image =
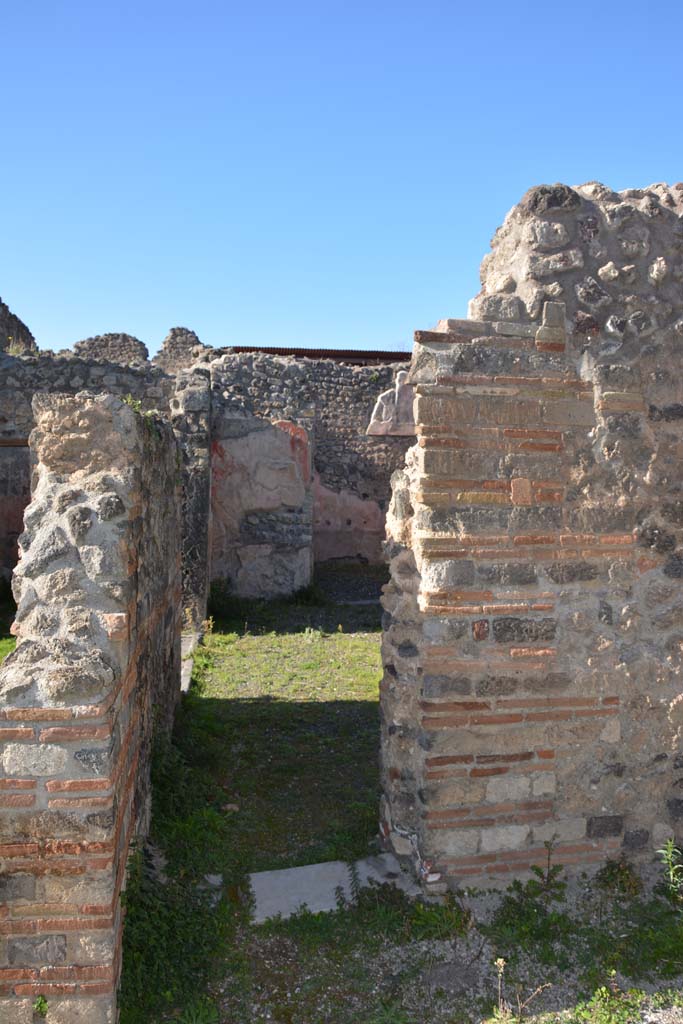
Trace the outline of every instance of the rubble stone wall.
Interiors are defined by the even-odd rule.
[[[31,352],[37,349],[34,337],[26,325],[0,300],[0,352],[10,350],[14,352]]]
[[[31,435],[33,485],[15,578],[17,648],[0,666],[0,805],[0,887],[4,909],[0,927],[0,1022],[31,1024],[36,996],[44,995],[54,1024],[85,1020],[90,1024],[113,1024],[121,951],[121,890],[132,836],[146,834],[150,809],[150,754],[153,735],[169,733],[180,686],[180,483],[177,448],[171,428],[159,419],[143,416],[113,396],[41,394],[34,396],[35,428]]]
[[[29,456],[27,440],[35,422],[31,402],[34,395],[57,393],[74,394],[84,390],[130,398],[143,413],[157,411],[170,418],[180,445],[183,483],[183,603],[188,631],[196,632],[205,616],[208,584],[208,541],[210,498],[209,430],[211,397],[208,370],[199,368],[193,371],[179,371],[175,377],[141,359],[134,365],[110,360],[129,354],[126,343],[136,341],[125,335],[110,335],[78,344],[84,347],[82,356],[41,353],[19,358],[0,353],[0,574],[8,579],[17,561],[16,539],[21,531],[23,511],[29,500]]]
[[[131,397],[143,412],[158,410],[170,418],[180,444],[184,484],[183,600],[188,634],[197,632],[205,616],[210,560],[213,551],[212,578],[237,582],[238,593],[248,589],[236,551],[243,547],[244,565],[256,558],[249,573],[263,581],[265,596],[292,591],[284,578],[291,571],[292,586],[304,585],[310,579],[311,547],[316,561],[347,557],[379,562],[392,473],[402,462],[409,438],[388,434],[388,421],[374,437],[366,434],[378,397],[392,388],[404,364],[360,368],[327,360],[283,358],[255,353],[232,355],[205,348],[190,330],[172,329],[159,356],[150,364],[143,344],[128,335],[110,334],[77,342],[74,353],[35,353],[19,358],[0,352],[0,573],[7,577],[15,564],[21,513],[28,500],[28,454],[25,444],[33,424],[31,400],[35,393],[76,393],[83,389]],[[312,463],[303,501],[292,507],[289,492],[278,498],[272,492],[274,477],[258,498],[258,459],[249,465],[253,479],[248,508],[226,493],[233,477],[223,455],[236,444],[236,421],[245,417],[253,421],[244,434],[256,434],[265,423],[282,442],[277,423],[291,424],[287,446],[292,446],[295,427]],[[266,572],[267,547],[278,553],[272,573]],[[212,532],[210,498],[212,470],[216,475]],[[253,517],[260,517],[255,541]],[[298,460],[290,453],[287,457],[295,468]]]
[[[380,562],[385,515],[390,495],[390,476],[401,465],[410,440],[404,437],[368,436],[366,431],[379,395],[392,387],[397,373],[407,368],[407,363],[367,367],[354,366],[326,360],[297,359],[255,353],[226,354],[211,361],[214,419],[217,423],[226,415],[246,414],[273,421],[290,420],[306,429],[313,452],[313,541],[316,561],[347,557]]]
[[[312,529],[311,453],[307,431],[294,422],[282,420],[274,423],[252,416],[226,416],[215,418],[212,447],[212,539],[211,562],[213,579],[223,580],[233,594],[245,598],[271,598],[290,595],[310,584],[313,564]]]
[[[26,442],[9,438],[0,440],[0,579],[9,580],[12,569],[18,559],[17,542],[23,528],[23,514],[30,497],[30,473],[28,448]]]
[[[583,187],[543,186],[531,190],[507,218],[482,266],[483,290],[470,306],[470,320],[444,320],[435,332],[417,332],[411,369],[418,440],[395,479],[389,521],[392,580],[385,595],[383,718],[383,832],[399,854],[412,858],[432,887],[522,874],[546,855],[542,843],[555,837],[555,861],[577,871],[623,853],[636,860],[650,859],[668,836],[683,839],[683,671],[683,480],[683,378],[679,369],[683,319],[683,190],[664,186],[618,193],[592,183]]]

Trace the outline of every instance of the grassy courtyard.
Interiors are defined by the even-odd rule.
[[[258,927],[250,924],[249,872],[332,859],[352,860],[374,851],[379,791],[378,756],[379,608],[373,604],[344,605],[312,592],[298,601],[267,604],[217,602],[213,626],[196,658],[192,690],[183,698],[172,743],[155,754],[152,840],[133,854],[127,892],[121,1024],[425,1024],[469,1024],[480,1021],[532,1021],[536,1024],[683,1024],[683,867],[654,865],[656,887],[647,887],[625,861],[609,863],[597,878],[568,883],[550,848],[547,868],[528,882],[494,894],[467,891],[440,903],[412,902],[386,886],[361,891],[355,904],[322,916],[306,913]],[[11,606],[0,610],[0,654],[10,649]]]
[[[627,864],[614,862],[596,879],[566,887],[562,868],[549,857],[549,868],[530,882],[493,895],[467,893],[440,904],[413,902],[385,887],[361,891],[356,904],[326,915],[302,914],[258,927],[249,923],[248,872],[337,858],[351,860],[375,849],[378,790],[378,684],[380,673],[378,608],[310,601],[295,603],[223,605],[196,663],[193,689],[183,702],[172,747],[156,756],[153,846],[137,857],[129,888],[121,1024],[178,1020],[185,1024],[460,1024],[491,1019],[608,1024],[683,1021],[683,905],[669,885],[651,893]],[[213,886],[206,876],[222,876],[222,889]]]

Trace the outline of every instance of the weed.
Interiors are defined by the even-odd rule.
[[[365,1019],[365,1024],[412,1024],[415,1019],[394,1002],[382,1002],[378,1008],[367,1017]]]
[[[127,405],[135,412],[142,415],[142,402],[140,399],[136,399],[129,393],[124,396],[121,399],[122,402]]]
[[[541,963],[568,967],[569,954],[564,945],[573,929],[573,923],[567,913],[551,906],[563,901],[567,883],[561,880],[562,865],[552,865],[553,839],[545,843],[547,858],[545,867],[535,866],[531,869],[534,877],[523,883],[519,880],[513,881],[495,913],[490,926],[481,929],[498,944],[504,947],[512,957],[516,948],[533,945]]]
[[[641,1010],[646,994],[633,989],[626,992],[621,991],[617,986],[614,973],[612,972],[609,985],[604,985],[597,989],[590,1001],[576,1007],[570,1020],[571,1024],[587,1021],[591,1024],[635,1024],[641,1020]]]
[[[39,995],[33,1003],[33,1012],[40,1017],[43,1018],[47,1017],[48,1009],[48,1003],[44,996]]]
[[[613,859],[607,860],[605,864],[597,873],[595,877],[595,882],[598,887],[606,892],[616,896],[633,897],[637,896],[642,890],[642,881],[629,863],[623,857],[617,860]]]
[[[168,858],[163,880],[145,850],[137,849],[130,859],[127,886],[121,898],[126,911],[124,934],[124,966],[121,984],[121,1024],[147,1024],[161,1007],[171,1010],[178,1005],[192,1006],[197,993],[205,987],[230,931],[233,914],[225,901],[213,906],[208,892],[202,886],[204,874],[212,868],[211,855],[213,844],[227,841],[219,826],[223,819],[210,813],[211,792],[206,782],[192,772],[174,747],[155,750],[153,762],[154,795],[152,837]]]
[[[14,340],[12,336],[8,336],[8,345],[6,351],[8,355],[18,357],[28,353],[23,344]]]
[[[524,887],[524,897],[533,901],[540,901],[543,907],[547,912],[552,901],[563,901],[567,884],[559,879],[563,871],[563,866],[559,864],[553,865],[551,861],[555,843],[555,838],[543,843],[547,853],[546,866],[543,868],[537,865],[532,865],[530,870],[535,877],[529,880]]]
[[[9,632],[11,623],[13,621],[16,609],[12,597],[9,582],[0,577],[0,663],[15,648],[16,642]]]
[[[683,905],[683,855],[681,851],[675,844],[675,840],[671,837],[665,841],[664,847],[657,851],[663,862],[666,871],[665,888],[666,893],[671,903],[677,906]]]
[[[219,1024],[219,1013],[215,1003],[206,997],[203,997],[188,1006],[181,1015],[179,1019],[179,1024]]]
[[[419,939],[447,940],[465,935],[472,924],[471,912],[464,907],[455,894],[449,892],[442,903],[428,903],[421,901],[416,901],[413,907],[410,923],[410,932],[412,938]]]
[[[122,402],[127,405],[137,414],[142,418],[144,426],[150,438],[159,441],[162,437],[162,432],[155,412],[151,411],[143,411],[142,400],[136,399],[129,393],[121,398]],[[176,465],[176,473],[179,469]]]

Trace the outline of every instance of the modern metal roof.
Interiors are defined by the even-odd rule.
[[[405,352],[378,350],[347,350],[286,347],[235,346],[230,346],[230,351],[237,353],[262,353],[272,355],[319,360],[323,359],[359,365],[405,362],[409,362],[411,357],[409,352]]]

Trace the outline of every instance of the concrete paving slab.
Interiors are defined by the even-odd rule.
[[[200,633],[190,633],[181,635],[181,692],[185,693],[189,691],[193,667],[193,659],[192,655],[200,640]]]
[[[253,922],[260,923],[278,915],[287,918],[305,906],[313,913],[333,911],[337,908],[337,891],[341,888],[346,899],[351,901],[351,883],[349,865],[343,861],[333,861],[287,869],[254,873],[249,876],[254,900]],[[392,884],[413,897],[421,892],[414,879],[402,870],[395,857],[389,853],[363,859],[355,862],[361,886],[366,886],[370,880]]]

